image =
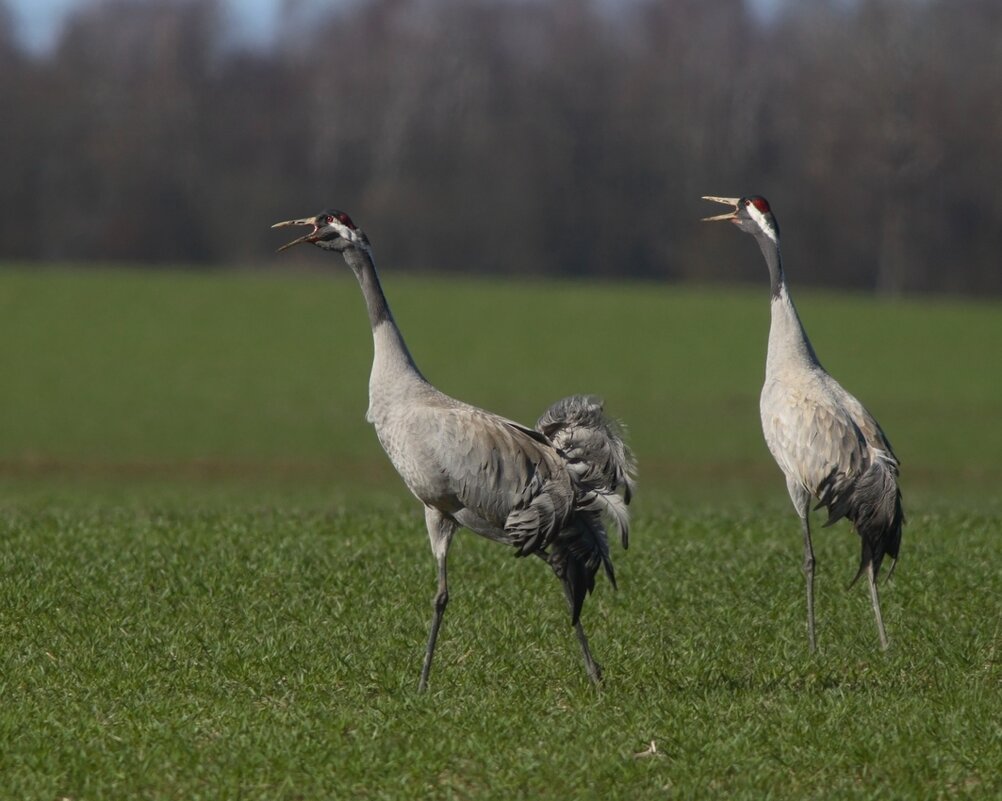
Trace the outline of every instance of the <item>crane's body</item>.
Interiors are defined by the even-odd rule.
[[[519,534],[508,521],[513,511],[523,506],[527,489],[534,493],[529,506],[546,504],[547,528],[565,520],[573,497],[570,476],[556,450],[535,431],[445,395],[429,384],[414,382],[402,402],[390,401],[378,385],[371,390],[368,420],[374,425],[379,441],[404,483],[421,502],[453,518],[460,525],[490,539],[510,545],[519,545]]]
[[[552,406],[539,422],[548,424],[550,434],[524,426],[455,399],[439,391],[423,377],[410,354],[383,294],[366,237],[344,213],[332,210],[316,216],[277,225],[313,225],[313,231],[284,247],[305,241],[340,253],[358,278],[366,303],[374,343],[367,420],[373,424],[381,445],[409,490],[422,502],[432,551],[437,563],[439,584],[419,688],[426,689],[437,636],[448,600],[447,555],[455,531],[462,526],[492,540],[515,547],[517,555],[536,555],[548,562],[563,583],[588,674],[596,684],[602,675],[592,656],[579,618],[584,598],[594,587],[594,577],[601,566],[615,584],[602,515],[614,518],[625,546],[628,534],[627,504],[632,487],[632,459],[615,426],[601,414],[601,404],[591,397],[575,396]],[[569,443],[588,443],[572,457],[556,444],[562,438]]]
[[[765,379],[759,403],[763,432],[768,448],[785,476],[788,491],[801,522],[804,545],[809,648],[816,649],[813,584],[815,560],[811,539],[809,516],[812,497],[828,510],[827,526],[846,516],[853,524],[861,540],[861,560],[855,579],[866,573],[881,646],[886,649],[888,643],[879,603],[876,579],[885,554],[897,559],[904,519],[897,480],[899,464],[889,442],[873,416],[822,367],[804,329],[787,288],[780,255],[778,226],[766,199],[757,196],[745,198],[704,198],[735,206],[734,212],[707,219],[731,221],[756,237],[769,269],[771,285],[771,316]]]

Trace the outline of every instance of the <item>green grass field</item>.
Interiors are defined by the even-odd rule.
[[[615,552],[620,592],[600,584],[583,616],[607,682],[597,694],[585,677],[557,583],[543,566],[463,532],[450,555],[450,603],[428,695],[415,693],[435,580],[419,507],[402,489],[363,418],[371,344],[357,287],[347,275],[162,273],[7,269],[0,282],[0,799],[579,798],[998,798],[1002,792],[1002,385],[995,362],[1002,349],[1002,304],[935,300],[888,302],[836,294],[796,293],[801,313],[823,362],[881,419],[901,459],[908,522],[900,565],[882,595],[892,649],[880,654],[865,588],[846,589],[859,548],[845,524],[817,532],[819,654],[807,655],[798,529],[780,476],[760,438],[757,404],[768,320],[766,290],[458,281],[386,275],[387,293],[420,367],[443,390],[526,422],[563,394],[594,390],[627,422],[642,471],[631,549]]]

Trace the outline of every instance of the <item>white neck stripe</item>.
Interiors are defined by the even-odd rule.
[[[778,244],[775,232],[772,227],[767,221],[766,217],[753,203],[749,203],[745,208],[754,221],[758,224],[761,229],[770,239],[774,243]]]

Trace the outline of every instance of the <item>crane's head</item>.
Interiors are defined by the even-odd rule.
[[[779,236],[779,227],[767,200],[763,197],[755,195],[738,198],[729,198],[710,196],[704,196],[703,199],[732,206],[733,210],[724,214],[703,218],[703,221],[731,221],[743,231],[757,236],[763,235],[769,238],[773,243],[778,244]]]
[[[351,248],[369,250],[369,243],[367,238],[346,213],[335,209],[328,209],[313,217],[290,220],[277,223],[271,227],[278,228],[293,226],[309,226],[312,230],[308,233],[281,246],[276,252],[280,252],[300,243],[309,243],[326,250],[342,252]]]

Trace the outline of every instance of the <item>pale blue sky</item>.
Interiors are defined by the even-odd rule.
[[[19,34],[33,51],[42,52],[50,48],[55,41],[60,27],[67,13],[72,9],[86,4],[89,0],[6,0],[13,12]],[[268,42],[271,31],[275,29],[275,20],[282,0],[225,0],[236,37],[246,42]],[[782,0],[751,0],[763,13],[767,14]],[[357,0],[308,0],[318,5],[365,1]],[[606,0],[613,4],[620,0]]]
[[[32,50],[43,51],[52,46],[58,34],[59,29],[67,13],[72,9],[86,4],[88,0],[6,0],[13,12],[19,34]],[[270,30],[274,30],[274,22],[281,0],[226,0],[233,24],[239,27],[240,38],[252,41],[267,41]]]

